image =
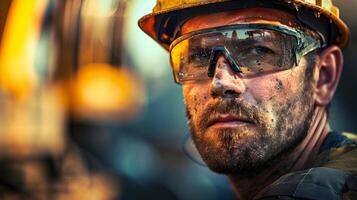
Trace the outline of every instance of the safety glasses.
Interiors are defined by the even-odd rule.
[[[313,50],[326,46],[320,41],[303,32],[284,25],[260,24],[240,24],[207,29],[189,33],[178,38],[170,45],[170,57],[176,83],[182,84],[189,81],[201,81],[209,79],[214,76],[217,61],[220,56],[224,56],[234,71],[238,73],[242,73],[245,76],[254,76],[266,73],[289,69],[299,64],[301,58]]]

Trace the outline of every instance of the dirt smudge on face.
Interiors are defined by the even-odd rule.
[[[276,82],[275,89],[280,90],[284,89],[284,86],[281,80],[277,78],[275,80]]]

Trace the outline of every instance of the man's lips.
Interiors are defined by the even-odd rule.
[[[254,124],[254,122],[248,119],[242,117],[229,115],[219,115],[216,117],[214,117],[208,120],[207,128],[208,127],[232,127],[239,126],[243,125]]]

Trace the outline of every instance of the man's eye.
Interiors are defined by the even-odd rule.
[[[198,52],[193,52],[193,53],[188,56],[190,57],[188,57],[190,62],[199,62],[203,60],[208,60],[210,58],[210,54],[209,51],[200,51]]]
[[[276,53],[271,49],[267,47],[261,46],[257,46],[249,48],[249,53],[250,53],[258,55],[274,54]]]

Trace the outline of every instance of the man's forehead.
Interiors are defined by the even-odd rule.
[[[198,30],[209,28],[222,26],[235,24],[252,23],[262,23],[281,24],[293,27],[296,27],[300,24],[297,20],[295,16],[288,12],[280,10],[267,8],[248,8],[232,11],[227,11],[223,12],[200,15],[192,18],[185,22],[182,28],[182,34]]]

